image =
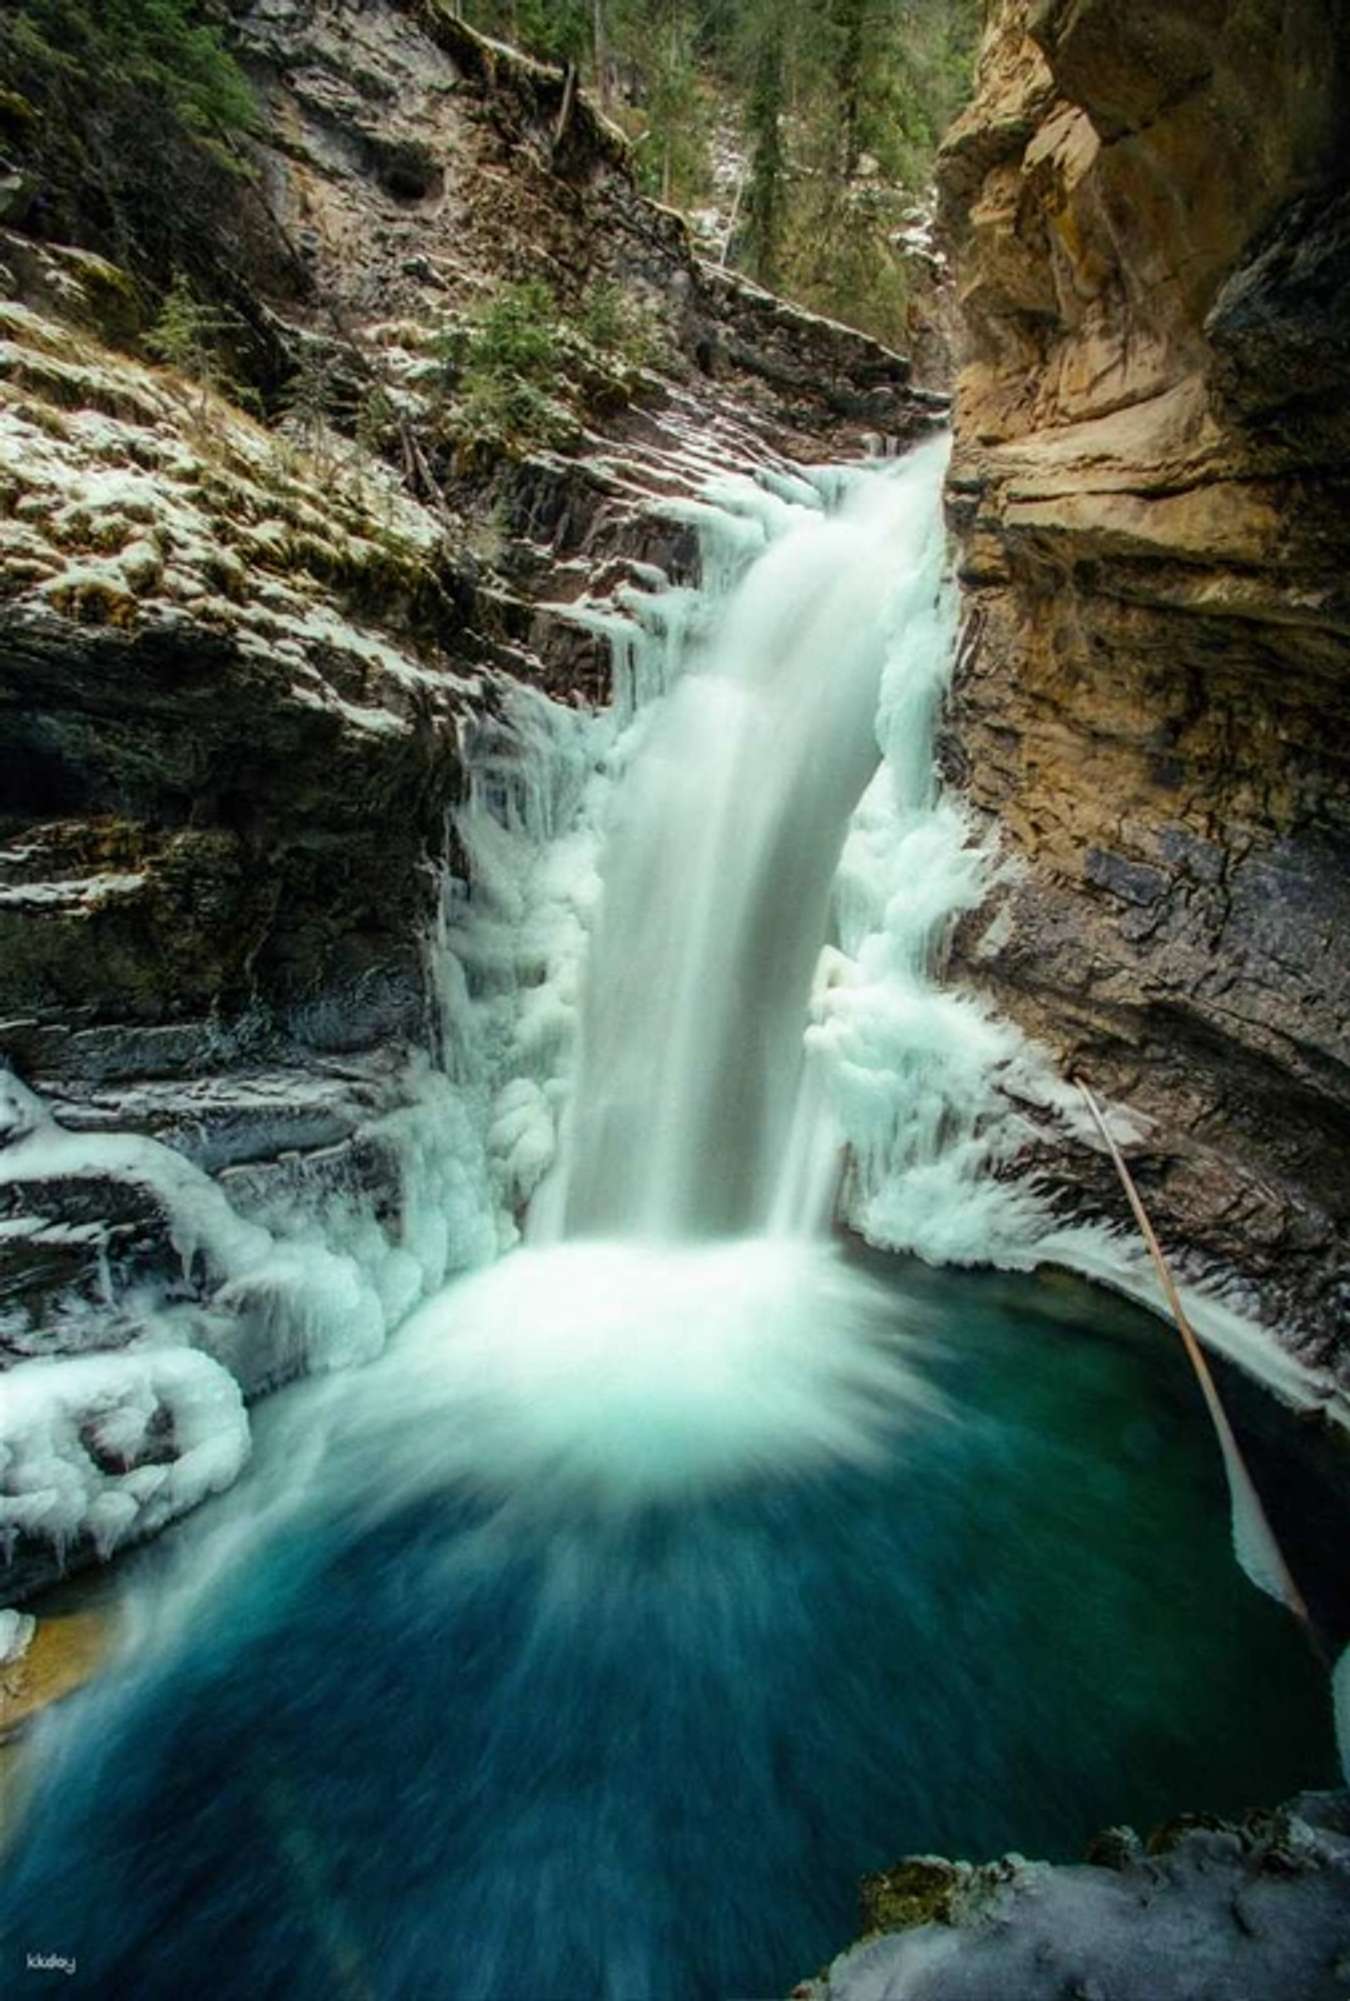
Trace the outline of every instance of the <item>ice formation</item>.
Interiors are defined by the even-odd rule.
[[[36,1620],[33,1615],[10,1609],[0,1610],[0,1669],[21,1660],[31,1644],[36,1630]]]
[[[238,1213],[219,1184],[174,1148],[140,1135],[71,1132],[57,1125],[39,1099],[10,1073],[0,1073],[0,1185],[40,1207],[44,1185],[57,1181],[112,1181],[139,1190],[164,1219],[170,1242],[201,1302],[174,1300],[145,1287],[117,1305],[129,1327],[129,1346],[115,1353],[24,1360],[0,1376],[0,1538],[11,1555],[18,1535],[45,1538],[60,1555],[80,1541],[103,1554],[160,1526],[233,1481],[248,1455],[249,1424],[237,1380],[345,1369],[378,1355],[390,1329],[452,1273],[494,1255],[481,1136],[449,1080],[427,1067],[412,1077],[410,1103],[368,1128],[393,1150],[401,1183],[400,1219],[393,1235],[357,1204],[295,1215],[272,1227]]]
[[[670,586],[649,566],[613,601],[580,600],[557,611],[605,635],[614,657],[614,706],[595,716],[513,688],[469,742],[470,796],[456,821],[465,879],[447,878],[443,917],[432,955],[443,1003],[448,1068],[485,1132],[499,1243],[515,1243],[527,1208],[535,1240],[557,1237],[588,1169],[559,1163],[559,1141],[589,1089],[579,1027],[588,987],[609,1018],[592,1026],[591,1071],[603,1070],[614,1119],[644,1134],[619,1173],[623,1204],[645,1203],[649,1228],[666,1198],[653,1187],[683,1146],[686,1199],[697,1204],[699,1120],[690,1105],[657,1133],[637,1108],[657,1065],[670,1091],[707,1095],[729,1024],[712,1018],[711,985],[740,952],[748,979],[792,899],[774,887],[799,778],[835,758],[852,728],[845,690],[879,673],[873,776],[854,812],[814,939],[815,971],[746,1006],[781,1039],[753,1168],[733,1145],[731,1170],[760,1180],[742,1213],[782,1231],[812,1227],[840,1198],[849,1221],[871,1242],[938,1262],[1061,1263],[1161,1309],[1148,1257],[1121,1233],[1059,1224],[1028,1184],[998,1174],[1027,1140],[1031,1110],[1093,1143],[1084,1109],[1045,1053],[974,997],[945,988],[938,977],[950,923],[980,902],[1001,865],[996,845],[975,840],[960,803],[937,786],[933,726],[956,654],[956,594],[947,576],[939,494],[947,443],[937,438],[897,462],[706,477],[701,497],[656,503],[698,531],[702,587]],[[1234,1303],[1184,1288],[1188,1310],[1204,1337],[1293,1402],[1317,1398],[1308,1373]],[[665,938],[651,887],[676,870],[704,901],[696,912],[669,896],[680,938]],[[832,866],[833,827],[804,796],[796,803],[803,834]],[[659,1009],[641,1032],[623,1033],[637,1004]],[[645,845],[625,869],[615,857],[634,838]],[[1109,1115],[1120,1139],[1134,1136],[1119,1111]],[[771,707],[775,677],[792,699]],[[719,1173],[722,1142],[702,1157]]]
[[[141,1302],[136,1344],[100,1361],[26,1363],[0,1417],[0,1445],[28,1497],[13,1524],[110,1547],[186,1506],[242,1465],[248,1430],[228,1373],[248,1338],[281,1375],[369,1362],[398,1325],[451,1276],[486,1264],[528,1229],[537,1243],[576,1233],[668,1241],[734,1231],[810,1237],[837,1206],[870,1242],[940,1262],[1064,1262],[1156,1303],[1146,1263],[1108,1232],[1057,1227],[1030,1189],[991,1173],[1023,1143],[1027,1105],[1078,1123],[1081,1109],[1041,1053],[974,999],[942,989],[934,977],[950,922],[979,902],[998,862],[935,782],[932,732],[956,645],[939,501],[947,444],[936,439],[897,463],[708,477],[701,496],[655,503],[697,531],[704,582],[694,590],[639,564],[617,599],[556,608],[607,637],[614,660],[614,703],[603,713],[563,705],[522,683],[499,682],[464,737],[467,795],[457,811],[428,963],[439,1012],[438,1051],[410,1073],[407,1105],[369,1129],[395,1157],[403,1199],[392,1231],[356,1200],[285,1214],[240,1214],[211,1177],[170,1147],[138,1136],[63,1132],[15,1079],[0,1078],[0,1182],[37,1191],[52,1177],[122,1179],[150,1197],[205,1305]],[[193,1428],[174,1357],[220,1421],[220,1453],[122,1472],[102,1470],[78,1416],[81,1396],[111,1396],[134,1415],[153,1380],[180,1447]],[[1189,1298],[1200,1330],[1292,1394],[1308,1393],[1302,1373],[1231,1310]]]
[[[228,1371],[202,1353],[183,1348],[141,1348],[109,1354],[20,1363],[5,1373],[0,1441],[0,1544],[9,1562],[18,1535],[42,1536],[61,1549],[87,1536],[104,1557],[125,1540],[162,1526],[235,1480],[249,1453],[249,1427],[239,1388]]]

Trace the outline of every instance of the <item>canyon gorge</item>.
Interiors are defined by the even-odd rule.
[[[926,365],[778,296],[697,249],[683,216],[638,192],[633,145],[565,69],[483,36],[441,0],[233,0],[221,12],[258,121],[164,160],[165,190],[91,203],[86,139],[68,145],[11,48],[0,92],[0,1606],[0,1678],[39,1754],[0,1912],[15,1940],[78,1954],[98,1992],[178,1993],[205,1952],[219,1993],[709,1996],[753,1980],[824,2001],[1343,1995],[1350,1966],[1350,1584],[1344,1578],[1350,1209],[1350,526],[1350,37],[1330,0],[992,0],[970,96],[938,152],[935,238],[912,282]],[[1114,1168],[1075,1087],[1099,1096],[1175,1271],[1310,1611],[1317,1659],[1232,1560],[1227,1492]],[[29,1727],[72,1589],[102,1567],[129,1578],[109,1674]],[[705,1824],[687,1803],[721,1776],[743,1806]],[[182,1855],[143,1887],[133,1859],[178,1832]],[[221,283],[207,302],[182,276],[196,236]],[[425,1775],[376,1814],[385,1769]],[[1105,1661],[1138,1651],[1096,1711]]]

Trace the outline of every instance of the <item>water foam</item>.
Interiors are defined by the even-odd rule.
[[[765,1238],[688,1246],[592,1241],[516,1251],[487,1270],[462,1279],[413,1315],[392,1352],[351,1389],[351,1444],[372,1454],[370,1485],[384,1508],[459,1483],[500,1500],[519,1495],[552,1505],[583,1498],[618,1508],[705,1491],[818,1463],[877,1463],[901,1425],[940,1408],[939,1399],[910,1365],[889,1289],[844,1262],[833,1246]]]

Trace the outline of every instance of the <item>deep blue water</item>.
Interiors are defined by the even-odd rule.
[[[784,1994],[857,1932],[856,1878],[911,1851],[1076,1855],[1096,1827],[1128,1819],[1145,1827],[1182,1809],[1236,1810],[1336,1778],[1324,1681],[1287,1617],[1248,1587],[1232,1562],[1223,1478],[1199,1401],[1166,1327],[1087,1291],[897,1270],[893,1310],[951,1411],[898,1432],[882,1469],[766,1469],[724,1492],[613,1511],[524,1491],[504,1507],[449,1485],[373,1522],[337,1480],[197,1611],[182,1642],[154,1667],[91,1692],[57,1727],[50,1763],[0,1892],[6,1968],[39,1950],[78,1958],[77,1987],[121,1997],[454,1997],[454,2001],[675,2001]]]

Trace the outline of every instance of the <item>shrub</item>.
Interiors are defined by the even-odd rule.
[[[582,298],[575,323],[579,332],[602,356],[615,358],[632,368],[642,367],[651,360],[655,344],[655,334],[650,315],[614,280],[597,280],[590,285]]]
[[[243,324],[235,312],[202,301],[183,272],[176,272],[144,344],[153,356],[201,386],[202,394],[195,414],[199,425],[207,421],[210,391],[223,396],[261,417],[264,403],[254,387],[242,381],[231,347],[232,338],[238,335]]]
[[[571,427],[567,412],[549,392],[556,386],[562,369],[562,338],[553,295],[546,283],[535,279],[506,285],[476,313],[463,343],[459,380],[461,396],[451,424],[463,443],[493,442],[514,450],[561,441]]]
[[[455,427],[461,437],[473,441],[496,441],[510,448],[521,449],[563,443],[574,426],[566,410],[536,384],[522,378],[506,376],[482,376],[467,383],[467,392],[456,412]]]
[[[171,367],[201,383],[216,387],[229,376],[220,346],[231,325],[229,316],[199,300],[185,274],[177,272],[145,343],[151,353]]]
[[[558,326],[552,290],[541,280],[533,279],[504,286],[480,312],[470,335],[465,361],[466,377],[519,377],[534,383],[545,383],[556,371],[558,359]]]

